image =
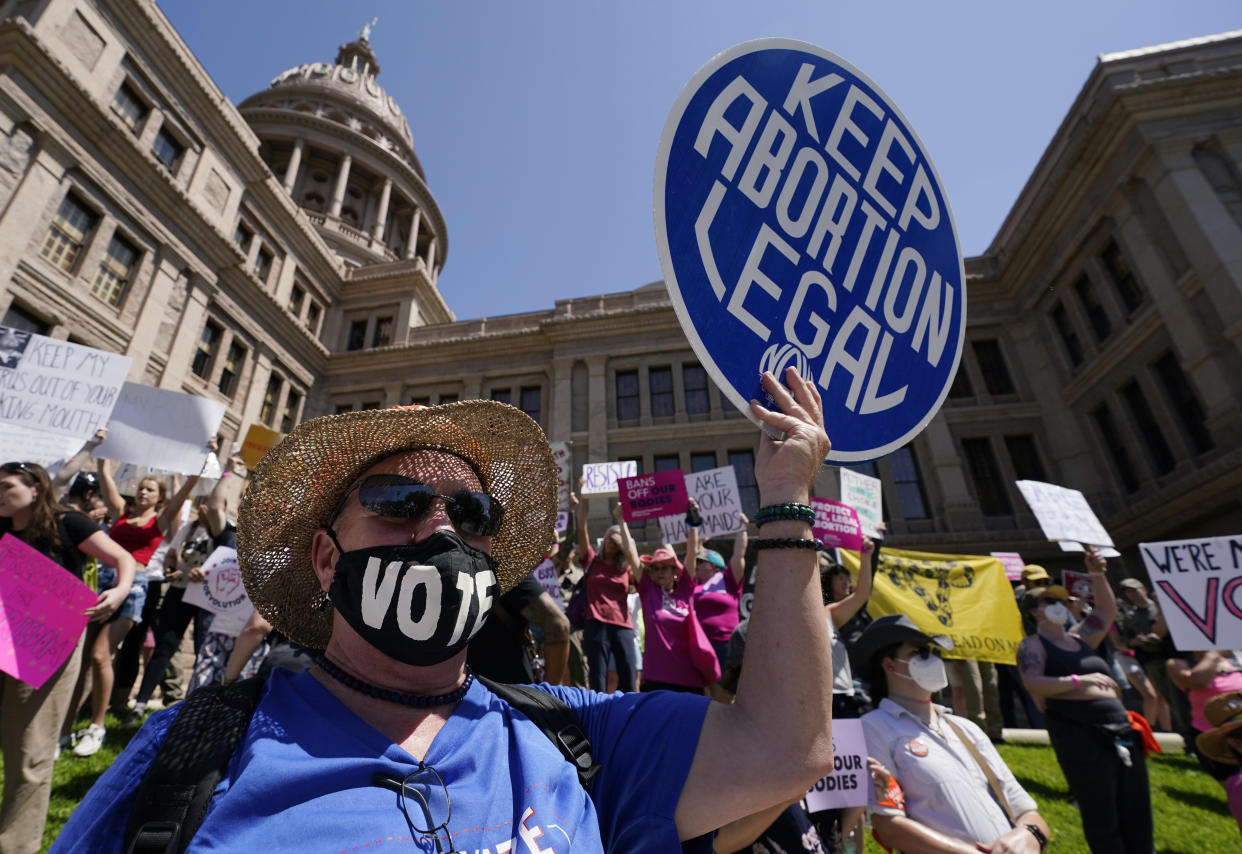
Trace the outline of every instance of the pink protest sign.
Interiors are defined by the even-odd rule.
[[[1020,579],[1022,570],[1026,565],[1020,554],[1016,553],[992,552],[991,556],[1001,561],[1005,570],[1006,578],[1011,581]]]
[[[75,648],[88,621],[85,610],[97,603],[97,595],[71,573],[9,533],[0,538],[0,669],[38,690],[63,663]]]
[[[863,543],[863,535],[857,511],[851,506],[830,499],[812,498],[811,505],[815,511],[816,519],[813,525],[813,533],[816,538],[822,540],[827,548],[837,547],[853,551],[861,551]]]
[[[680,469],[676,469],[632,477],[618,478],[618,493],[626,522],[633,523],[659,517],[684,513],[688,505],[688,495],[684,476]]]

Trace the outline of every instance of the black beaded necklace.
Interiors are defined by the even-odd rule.
[[[328,675],[349,688],[374,698],[417,708],[428,708],[455,703],[461,700],[469,690],[475,678],[472,670],[467,665],[465,680],[462,685],[450,692],[438,695],[421,695],[405,693],[381,688],[359,679],[348,673],[324,656],[318,656],[314,662]]]

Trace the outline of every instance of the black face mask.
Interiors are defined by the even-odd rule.
[[[411,545],[381,546],[344,552],[339,556],[328,598],[353,629],[372,646],[392,658],[418,667],[439,664],[460,652],[483,625],[500,591],[496,573],[497,564],[489,555],[465,543],[456,532],[441,529],[419,543]]]

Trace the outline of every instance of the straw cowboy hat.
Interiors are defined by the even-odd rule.
[[[491,554],[498,564],[498,578],[503,592],[512,588],[542,560],[553,537],[557,505],[557,474],[547,440],[540,426],[518,408],[489,400],[472,400],[443,405],[360,411],[316,418],[298,425],[255,466],[240,506],[237,539],[238,560],[246,590],[259,613],[292,641],[313,649],[326,648],[333,619],[311,561],[311,540],[358,477],[374,463],[395,453],[410,450],[435,450],[454,455],[468,463],[479,477],[483,490],[497,498],[504,509],[503,525],[492,539]]]
[[[1236,730],[1242,727],[1242,692],[1230,692],[1213,697],[1205,705],[1204,714],[1214,728],[1198,735],[1196,745],[1200,753],[1218,762],[1229,764],[1239,764],[1238,756],[1225,740]]]

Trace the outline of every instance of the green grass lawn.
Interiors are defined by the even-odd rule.
[[[1242,835],[1228,811],[1221,785],[1200,771],[1195,761],[1180,754],[1155,757],[1149,764],[1155,822],[1156,846],[1160,854],[1209,854],[1242,850]],[[1062,854],[1088,854],[1077,810],[1070,803],[1065,783],[1050,747],[1026,745],[1001,745],[1000,752],[1023,785],[1039,803],[1040,811],[1054,832],[1050,850]],[[101,751],[91,758],[79,758],[66,751],[56,763],[52,796],[44,842],[48,846],[94,781],[110,765],[136,729],[121,727],[117,720],[108,716],[108,736]],[[879,853],[881,849],[869,838],[866,851]]]

